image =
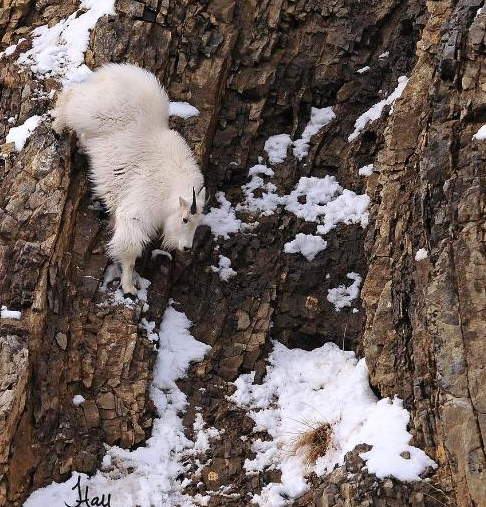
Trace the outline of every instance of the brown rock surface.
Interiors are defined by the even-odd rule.
[[[241,201],[241,187],[269,135],[285,132],[299,138],[313,107],[333,106],[338,119],[313,137],[309,156],[300,164],[290,153],[272,180],[280,192],[289,192],[301,176],[334,174],[342,185],[361,194],[365,189],[357,168],[374,162],[374,174],[366,182],[373,203],[369,229],[342,225],[328,235],[328,248],[311,262],[283,252],[283,245],[299,232],[311,232],[309,225],[284,212],[260,218],[255,230],[219,241],[220,253],[229,257],[238,275],[225,283],[209,267],[218,263],[209,229],[200,228],[193,257],[141,259],[136,269],[150,280],[148,319],[158,322],[171,296],[195,324],[194,335],[213,349],[182,384],[191,405],[184,419],[190,428],[196,406],[202,406],[206,422],[226,431],[212,446],[212,463],[223,484],[232,483],[237,497],[213,496],[210,505],[247,505],[248,496],[273,479],[268,472],[248,479],[241,466],[252,451],[239,437],[252,431],[247,419],[225,401],[228,385],[240,372],[254,370],[262,377],[271,336],[288,345],[312,349],[330,340],[366,356],[374,388],[383,396],[398,394],[412,412],[414,438],[440,465],[431,483],[401,484],[394,480],[378,481],[355,465],[357,454],[349,455],[345,468],[324,479],[314,479],[315,488],[295,505],[398,506],[486,506],[484,341],[485,317],[483,145],[470,139],[485,120],[483,74],[485,14],[475,15],[480,1],[365,0],[233,1],[116,1],[116,15],[102,18],[92,32],[85,62],[93,68],[107,61],[138,63],[157,74],[174,100],[186,100],[200,109],[200,117],[173,121],[195,149],[212,192],[223,190],[234,203]],[[0,320],[0,445],[0,506],[20,506],[28,493],[55,480],[65,480],[73,470],[92,472],[100,466],[104,442],[128,447],[140,444],[149,436],[154,411],[148,393],[155,353],[139,325],[143,305],[109,305],[109,294],[98,291],[107,261],[103,246],[108,233],[105,216],[90,205],[85,158],[77,152],[72,134],[56,139],[46,119],[18,154],[3,144],[0,165],[0,302],[23,313],[20,321]],[[53,107],[49,92],[60,87],[54,79],[41,80],[14,63],[19,53],[30,48],[33,27],[58,21],[77,9],[74,1],[13,1],[0,4],[0,27],[4,47],[26,37],[13,55],[0,59],[0,144],[11,127]],[[363,290],[364,310],[336,312],[326,298],[328,289],[343,283],[349,271],[368,274]],[[400,75],[411,76],[402,100],[368,127],[354,143],[346,143],[357,117],[395,88]],[[429,253],[427,260],[414,261],[415,252],[423,246]],[[80,407],[71,403],[75,393],[87,399]],[[208,490],[213,487],[205,469],[202,476]],[[369,72],[355,73],[368,64]]]
[[[385,132],[386,146],[378,155],[379,178],[373,186],[375,228],[368,231],[367,250],[369,254],[368,276],[362,293],[367,315],[363,347],[374,383],[383,394],[397,393],[412,406],[417,438],[449,472],[457,506],[486,506],[485,422],[484,418],[486,349],[484,343],[486,324],[484,226],[484,145],[472,138],[484,121],[484,94],[481,67],[485,52],[478,32],[485,27],[485,14],[476,14],[480,3],[471,1],[453,5],[446,2],[430,2],[428,7],[433,14],[418,45],[418,59],[409,84]],[[415,261],[415,252],[424,247],[429,255],[425,260]],[[437,34],[437,26],[443,27],[440,40]]]

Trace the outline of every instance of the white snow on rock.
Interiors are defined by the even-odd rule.
[[[237,272],[231,268],[231,261],[229,258],[219,254],[219,262],[218,266],[211,266],[212,271],[219,274],[219,278],[223,281],[228,281],[232,277],[236,276]]]
[[[235,209],[226,198],[224,192],[218,192],[215,196],[220,206],[219,208],[212,207],[206,215],[203,215],[202,222],[203,225],[208,225],[211,229],[212,233],[216,238],[221,237],[228,239],[230,234],[238,232],[242,226],[241,220],[236,217]]]
[[[327,300],[334,305],[336,311],[339,312],[342,308],[351,306],[352,301],[359,296],[359,289],[363,278],[357,273],[352,272],[347,274],[347,278],[353,281],[351,285],[347,287],[343,285],[328,290]]]
[[[428,257],[428,253],[426,249],[422,248],[418,250],[415,255],[415,259],[416,261],[420,261],[425,259]]]
[[[373,172],[373,164],[370,164],[359,168],[358,173],[359,175],[364,176],[371,176]]]
[[[361,74],[365,73],[370,70],[371,67],[370,66],[366,66],[361,68],[356,71],[357,73]]]
[[[380,54],[378,58],[381,59],[388,58],[389,56],[389,51],[385,51],[384,53]]]
[[[351,142],[358,138],[361,132],[366,126],[369,123],[379,119],[385,106],[388,105],[393,105],[396,100],[401,96],[408,82],[408,78],[405,76],[400,76],[398,79],[398,84],[394,91],[386,98],[375,104],[368,110],[358,117],[354,125],[355,129],[348,137],[348,142]]]
[[[257,455],[253,460],[247,459],[244,466],[248,474],[263,470],[281,470],[281,479],[279,483],[271,483],[264,487],[261,493],[253,497],[253,502],[263,507],[283,507],[310,489],[305,477],[312,471],[321,476],[343,463],[345,454],[363,442],[373,447],[370,451],[361,454],[370,472],[381,478],[393,476],[402,481],[420,480],[419,475],[429,466],[436,467],[435,463],[421,450],[410,445],[411,434],[406,430],[410,417],[399,398],[378,400],[369,386],[368,373],[364,359],[358,361],[354,353],[340,350],[335,344],[329,343],[320,348],[309,351],[288,348],[274,341],[274,348],[270,356],[266,376],[261,384],[253,384],[254,373],[241,375],[235,382],[237,390],[229,399],[239,406],[251,411],[249,415],[256,423],[254,432],[266,430],[272,439],[268,442],[253,438],[252,449]],[[307,466],[304,462],[301,450],[293,451],[297,438],[311,427],[316,428],[321,422],[332,425],[333,434],[331,446],[327,454],[319,458],[315,465]],[[410,460],[400,456],[405,451],[410,453]]]
[[[251,178],[249,182],[242,186],[242,188],[245,198],[243,202],[237,205],[236,210],[254,213],[259,213],[265,216],[273,214],[278,205],[282,203],[282,198],[276,192],[277,187],[272,182],[267,182],[259,175],[274,176],[274,171],[270,168],[261,164],[257,164],[249,169],[249,175]],[[256,196],[254,192],[258,189],[260,196]]]
[[[485,140],[486,138],[486,125],[484,125],[473,135],[473,139],[481,140]]]
[[[159,336],[157,332],[155,332],[156,324],[154,321],[148,321],[145,317],[141,319],[138,327],[145,330],[147,335],[148,340],[152,342],[155,342],[159,340]]]
[[[85,398],[81,395],[78,394],[73,397],[72,401],[75,406],[78,406],[82,404],[85,400]]]
[[[370,197],[366,194],[358,195],[353,191],[344,189],[342,194],[335,199],[331,201],[324,206],[322,224],[317,226],[317,232],[321,234],[326,234],[340,223],[348,225],[353,224],[359,224],[363,229],[368,225],[369,215],[367,210],[370,202]]]
[[[312,136],[318,133],[321,129],[332,121],[336,116],[332,107],[319,108],[311,107],[311,117],[300,138],[293,143],[293,153],[298,160],[302,160],[309,153],[309,144]]]
[[[291,138],[288,134],[280,134],[269,137],[265,143],[264,148],[269,157],[269,162],[273,164],[283,163],[287,155],[287,147],[293,145],[293,154],[299,161],[308,155],[310,140],[316,134],[325,126],[331,122],[336,116],[332,107],[319,108],[311,107],[311,116],[300,138],[294,141]]]
[[[16,50],[19,44],[26,40],[25,38],[20,38],[18,42],[17,43],[6,48],[4,51],[0,52],[0,59],[4,57],[5,56],[9,56],[13,54]]]
[[[109,455],[105,455],[102,460],[102,466],[101,464],[102,470],[105,470],[111,468],[112,464],[111,456]]]
[[[16,127],[11,127],[6,137],[6,143],[15,143],[15,149],[18,153],[22,150],[27,140],[31,134],[37,127],[42,119],[42,116],[34,115],[27,119],[23,124]]]
[[[294,190],[289,195],[279,196],[276,192],[276,186],[270,182],[266,183],[259,174],[270,176],[274,175],[273,170],[263,165],[256,165],[250,169],[251,180],[242,187],[245,197],[244,201],[236,206],[237,211],[255,212],[264,215],[272,215],[280,204],[287,210],[306,221],[318,223],[317,232],[321,234],[326,234],[340,223],[351,224],[359,224],[364,228],[368,223],[368,207],[370,200],[366,194],[358,195],[354,192],[341,187],[334,176],[327,176],[323,178],[311,177],[301,177]],[[258,189],[259,195],[255,195]]]
[[[0,318],[3,319],[12,319],[19,320],[21,317],[21,312],[19,311],[10,310],[4,305],[2,305],[0,311]]]
[[[271,177],[275,174],[273,170],[267,166],[264,165],[260,163],[251,167],[249,170],[249,176],[253,177],[254,176],[259,174],[263,174]]]
[[[301,177],[295,189],[287,196],[285,196],[285,205],[286,209],[294,214],[298,217],[310,222],[317,222],[321,216],[325,213],[325,205],[342,192],[342,188],[333,176],[325,176],[324,178],[310,177]]]
[[[195,420],[193,425],[193,429],[196,436],[193,449],[197,453],[203,453],[210,448],[210,439],[220,439],[220,431],[213,427],[206,427],[206,424],[201,414],[198,412],[195,417]]]
[[[169,115],[173,116],[177,116],[185,119],[196,116],[199,116],[200,113],[198,109],[187,102],[170,102],[169,107]]]
[[[264,149],[267,153],[271,164],[277,164],[282,163],[285,159],[287,155],[287,149],[292,143],[291,137],[287,134],[280,134],[269,137],[265,143]]]
[[[90,498],[111,495],[111,505],[129,507],[194,507],[198,505],[206,505],[209,498],[198,495],[194,497],[183,494],[183,490],[190,481],[188,470],[187,457],[192,456],[199,451],[195,443],[185,436],[182,420],[179,414],[184,411],[187,404],[186,395],[177,387],[176,380],[185,376],[191,362],[201,360],[210,347],[194,339],[189,332],[191,323],[184,314],[169,306],[164,313],[159,334],[160,346],[154,370],[154,378],[149,392],[158,412],[158,417],[154,421],[151,438],[147,440],[146,445],[132,451],[115,446],[107,448],[107,454],[103,460],[103,469],[91,477],[74,472],[71,478],[64,483],[54,483],[33,493],[25,503],[23,507],[43,507],[76,503],[77,492],[72,490],[80,476],[82,492],[88,486]],[[197,445],[200,449],[205,449],[205,437],[211,438],[216,431],[204,429],[202,420],[196,419],[197,429],[206,433],[197,437]]]
[[[80,9],[53,26],[44,25],[34,29],[32,33],[33,39],[32,48],[18,57],[17,64],[30,66],[33,72],[39,76],[59,78],[64,86],[82,81],[92,72],[84,63],[84,55],[89,43],[90,32],[103,15],[115,14],[114,5],[114,0],[81,0]]]
[[[312,261],[320,251],[323,251],[327,246],[327,241],[323,240],[320,236],[316,236],[311,234],[298,233],[292,242],[287,242],[284,246],[284,252],[289,253],[301,253],[308,261]]]
[[[260,162],[249,169],[249,181],[241,187],[244,199],[233,208],[221,191],[216,196],[220,204],[220,208],[212,208],[208,214],[203,217],[202,223],[210,226],[215,237],[229,238],[229,233],[233,233],[256,226],[258,222],[251,225],[243,223],[236,216],[235,212],[253,213],[265,216],[272,215],[279,206],[308,222],[317,222],[317,234],[326,234],[340,223],[349,224],[358,224],[365,228],[368,224],[368,208],[370,200],[366,194],[360,195],[341,187],[334,176],[316,177],[301,177],[295,188],[287,195],[279,195],[275,184],[264,177],[275,177],[274,170]],[[285,245],[285,251],[291,253],[301,252],[309,259],[325,248],[325,242],[313,235],[306,235],[313,240],[304,241],[305,234],[300,236]],[[271,137],[265,145],[270,161],[280,161],[284,154],[283,145],[287,150],[289,138],[286,134]],[[320,110],[315,109],[313,125],[333,117],[332,108],[324,108]],[[360,174],[368,174],[374,166],[370,165],[360,169]],[[313,247],[309,248],[309,241],[312,241]],[[302,252],[303,247],[308,254]]]

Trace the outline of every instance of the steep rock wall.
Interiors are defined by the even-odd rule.
[[[386,146],[378,155],[379,177],[370,190],[374,195],[375,228],[368,232],[369,273],[362,293],[367,312],[367,324],[363,343],[373,382],[384,394],[396,393],[408,401],[414,410],[414,425],[425,447],[435,451],[438,460],[450,474],[451,487],[455,490],[457,506],[486,505],[484,440],[485,434],[484,409],[485,318],[484,275],[484,145],[472,137],[484,123],[484,82],[483,73],[485,16],[479,11],[480,2],[428,2],[431,16],[418,45],[418,58],[408,86],[385,132]],[[420,262],[414,259],[419,248],[427,249],[428,257]]]
[[[235,444],[242,416],[224,402],[224,385],[240,372],[255,369],[261,379],[270,335],[291,346],[312,348],[330,340],[366,354],[375,388],[383,395],[399,394],[412,410],[416,440],[439,462],[438,483],[451,497],[437,496],[441,502],[483,506],[481,418],[481,283],[481,144],[469,140],[482,121],[480,66],[484,26],[481,15],[473,21],[478,3],[372,1],[183,2],[118,0],[115,15],[100,19],[91,36],[85,62],[93,68],[107,61],[133,62],[152,70],[163,81],[173,99],[189,101],[200,110],[200,117],[173,121],[195,149],[212,192],[223,189],[233,202],[241,201],[241,187],[270,135],[285,132],[298,138],[309,118],[311,107],[333,106],[338,119],[314,136],[308,158],[300,164],[290,153],[273,180],[280,192],[289,192],[301,176],[334,174],[342,185],[359,193],[365,186],[356,169],[374,161],[376,173],[368,179],[367,190],[373,201],[371,226],[365,231],[356,226],[341,226],[329,234],[327,250],[310,263],[301,257],[284,255],[282,246],[309,225],[281,213],[262,218],[254,232],[219,241],[220,251],[230,258],[239,275],[227,286],[209,268],[217,258],[208,228],[199,230],[194,257],[142,259],[137,269],[150,280],[148,318],[158,322],[170,296],[179,301],[195,325],[194,336],[214,346],[208,358],[184,384],[192,407],[204,405],[206,419],[229,428],[226,438],[213,452],[222,480],[236,483],[242,492],[260,488],[267,478],[249,481],[242,473],[242,463],[251,453],[244,443]],[[55,139],[47,120],[37,129],[18,156],[5,144],[0,193],[0,300],[10,308],[22,309],[21,321],[0,321],[2,369],[9,374],[0,431],[3,452],[0,504],[18,506],[31,490],[67,478],[72,470],[92,472],[99,466],[104,442],[129,447],[141,444],[150,433],[153,409],[147,394],[154,357],[153,347],[138,327],[142,307],[105,306],[107,296],[98,290],[107,261],[103,246],[108,233],[104,215],[90,206],[85,160],[76,150],[73,135]],[[14,62],[31,44],[28,35],[13,55],[1,59],[1,134],[7,134],[11,115],[17,124],[52,107],[50,92],[60,87],[54,79],[40,80]],[[389,505],[436,505],[428,488],[414,493],[399,484],[379,486],[364,476],[354,497],[341,478],[329,479],[301,502],[331,501],[359,505],[367,497],[373,504]],[[77,9],[74,3],[47,1],[5,3],[0,10],[4,45],[14,44],[38,25],[57,22]],[[366,312],[337,314],[326,298],[328,288],[343,283],[347,272],[367,273],[363,296]],[[346,141],[358,116],[393,90],[400,75],[409,75],[411,81],[390,117],[387,111],[352,144]],[[429,249],[429,258],[418,264],[413,257],[418,247]],[[73,394],[81,394],[89,401],[80,408],[72,405]],[[221,499],[213,505],[238,505],[238,500]],[[198,387],[215,385],[202,396]],[[355,72],[368,64],[369,72]]]

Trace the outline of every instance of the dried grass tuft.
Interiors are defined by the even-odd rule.
[[[325,455],[331,447],[332,444],[333,434],[332,426],[328,423],[319,423],[319,425],[306,431],[298,437],[293,446],[293,450],[295,453],[303,449],[305,460],[309,465],[315,464],[316,460]]]

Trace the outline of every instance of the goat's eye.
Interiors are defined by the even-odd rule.
[[[187,218],[183,218],[183,223],[187,224],[188,223],[188,219]]]

